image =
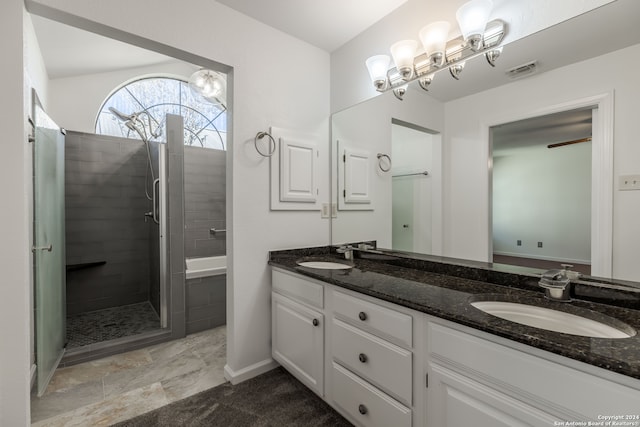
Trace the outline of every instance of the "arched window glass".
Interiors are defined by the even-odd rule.
[[[181,115],[184,119],[184,141],[186,145],[225,150],[227,141],[227,120],[226,107],[221,103],[213,103],[192,92],[187,82],[175,78],[159,77],[141,78],[125,85],[114,92],[103,104],[97,119],[95,129],[98,134],[140,139],[139,133],[126,126],[126,122],[115,115],[110,107],[127,116],[134,114],[144,123],[144,131],[150,140],[166,141],[165,129],[166,114]]]

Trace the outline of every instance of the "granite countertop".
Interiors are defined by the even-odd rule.
[[[640,292],[625,292],[591,286],[575,285],[575,299],[569,303],[551,301],[544,297],[544,290],[537,285],[538,278],[533,274],[506,273],[476,266],[469,266],[381,254],[360,252],[353,262],[353,268],[346,270],[325,270],[298,266],[297,261],[302,259],[346,261],[329,247],[322,247],[270,252],[269,265],[293,272],[460,324],[635,378],[640,379]],[[591,338],[544,330],[515,323],[490,315],[472,306],[471,302],[480,300],[519,302],[591,317],[595,320],[624,322],[639,332],[633,337],[621,339]]]

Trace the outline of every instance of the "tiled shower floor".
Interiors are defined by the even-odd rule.
[[[135,335],[146,332],[160,329],[160,319],[149,302],[135,304],[111,308],[69,316],[67,318],[67,349],[75,348],[109,340]]]

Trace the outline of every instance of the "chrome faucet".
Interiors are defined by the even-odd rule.
[[[350,245],[343,245],[336,249],[336,252],[340,254],[344,254],[346,260],[351,261],[353,261],[353,251],[355,248]]]
[[[546,289],[545,293],[547,297],[552,300],[566,302],[571,300],[571,280],[575,280],[579,278],[580,274],[569,269],[574,265],[566,264],[560,264],[564,269],[555,269],[549,270],[543,273],[539,282],[538,282],[540,286]]]

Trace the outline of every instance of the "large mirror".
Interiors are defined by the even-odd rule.
[[[588,181],[579,202],[562,194],[564,186],[541,167],[538,171],[538,180],[547,184],[536,204],[566,204],[576,209],[567,209],[562,223],[544,225],[545,238],[529,230],[509,233],[508,244],[532,245],[532,250],[519,257],[551,261],[553,265],[570,261],[584,263],[592,275],[640,282],[640,264],[636,259],[640,249],[640,227],[635,220],[640,209],[640,194],[620,187],[626,176],[640,173],[638,158],[636,114],[640,90],[635,73],[640,62],[640,28],[635,22],[640,13],[640,1],[618,0],[505,46],[495,69],[479,63],[467,68],[460,82],[465,88],[450,96],[445,89],[449,81],[438,88],[438,80],[452,79],[444,73],[437,74],[427,92],[411,84],[401,102],[388,92],[332,115],[332,190],[338,210],[332,221],[332,244],[375,240],[380,248],[488,262],[518,263],[502,259],[494,260],[494,254],[509,252],[497,243],[505,229],[494,221],[515,221],[506,210],[495,210],[494,196],[502,203],[509,203],[506,193],[495,194],[494,168],[506,151],[493,148],[494,138],[511,124],[533,119],[532,132],[547,125],[551,127],[565,112],[582,111],[572,119],[584,123],[586,110],[594,142],[576,143],[552,150],[547,145],[583,139],[548,136],[542,144],[563,158],[548,161],[548,167],[574,169],[576,161],[592,163],[580,169],[581,185]],[[528,75],[513,80],[504,71],[534,60],[538,69]],[[366,167],[349,166],[348,153],[358,153]],[[507,189],[525,201],[531,189],[511,187]],[[506,131],[509,146],[527,144],[522,136],[510,137]],[[365,203],[347,202],[347,198],[357,193],[363,195]],[[572,240],[575,254],[561,251],[567,241]],[[501,183],[510,181],[501,168],[497,177]],[[540,249],[550,249],[555,238],[553,255],[541,255]],[[527,222],[536,221],[536,215],[529,215]],[[553,120],[544,125],[540,117]],[[424,143],[416,142],[422,133]],[[566,220],[573,214],[575,221]]]

